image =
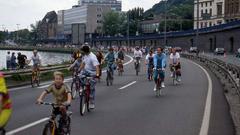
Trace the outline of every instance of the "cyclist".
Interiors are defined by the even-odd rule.
[[[153,60],[154,54],[153,55],[153,50],[150,50],[148,55],[146,57],[145,61],[147,72],[147,76],[150,81],[151,79],[150,74],[150,70],[152,70],[154,66]]]
[[[109,51],[105,56],[104,58],[107,63],[107,67],[111,68],[112,72],[113,70],[113,73],[116,68],[115,61],[115,57],[114,50],[111,46],[109,49]]]
[[[163,49],[160,47],[158,47],[157,50],[157,52],[154,56],[154,74],[153,76],[155,83],[154,91],[156,91],[156,88],[158,76],[159,74],[162,84],[161,82],[161,87],[163,88],[165,87],[164,82],[165,76],[166,60],[166,56],[163,52]],[[158,72],[157,69],[160,69],[161,71],[162,72]]]
[[[74,62],[74,63],[69,66],[68,70],[73,70],[73,75],[75,75],[79,70],[80,66],[82,62],[82,56],[80,52],[79,52]]]
[[[40,68],[39,67],[41,64],[40,56],[38,55],[38,51],[36,50],[33,51],[33,57],[32,55],[31,59],[33,62],[33,66],[32,71],[34,75],[38,76],[40,71]],[[32,78],[32,80],[39,79],[37,78]]]
[[[124,55],[123,48],[120,48],[117,54],[117,62],[120,63],[123,63],[124,59]],[[122,68],[123,68],[123,64],[122,64]]]
[[[48,95],[46,94],[52,93],[55,99],[55,103],[60,105],[55,109],[54,109],[52,113],[56,116],[57,115],[61,115],[63,118],[66,125],[67,115],[67,111],[68,107],[71,103],[72,99],[71,92],[69,88],[64,82],[64,77],[63,73],[59,72],[54,72],[54,82],[44,91],[42,93],[38,99],[37,100],[37,104],[41,104],[43,101],[43,99]]]
[[[95,54],[94,54],[90,51],[90,47],[89,46],[85,44],[81,49],[81,50],[84,54],[82,63],[80,67],[81,75],[83,75],[99,78],[99,65],[100,65]],[[90,109],[94,109],[95,107],[95,89],[96,81],[97,80],[93,79],[91,80],[90,81],[90,86],[91,84],[90,88],[91,92],[90,97],[90,103],[89,107]]]
[[[180,55],[177,51],[176,53],[176,49],[174,48],[173,47],[172,52],[170,55],[170,65],[171,77],[173,77],[173,72],[174,68],[173,70],[174,67],[176,71],[176,74],[177,72],[179,76],[177,81],[181,82],[179,81],[181,81],[180,75],[181,77],[181,72],[180,71],[181,67],[180,60]]]
[[[11,115],[12,111],[12,105],[8,92],[5,82],[3,74],[0,71],[0,131],[2,130],[5,134],[4,128],[6,125]]]
[[[134,55],[135,63],[134,61],[135,68],[136,70],[136,65],[137,59],[140,63],[140,59],[142,58],[142,52],[138,46],[137,46],[135,50],[134,51]]]
[[[101,50],[98,50],[96,56],[98,61],[100,65],[99,66],[99,71],[100,69],[99,74],[99,80],[102,74],[102,66],[104,58],[103,54]]]

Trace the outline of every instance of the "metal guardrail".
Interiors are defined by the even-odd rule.
[[[199,55],[198,57],[197,55],[184,53],[185,54],[182,54],[183,57],[188,59],[197,61],[202,63],[210,69],[220,80],[224,88],[225,92],[227,92],[231,89],[233,89],[235,90],[237,95],[240,97],[240,91],[239,87],[240,83],[240,67],[233,64],[229,64],[223,61],[218,59],[205,56]]]

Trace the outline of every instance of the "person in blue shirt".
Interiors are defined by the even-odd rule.
[[[166,61],[166,56],[163,52],[163,49],[159,47],[157,49],[156,55],[155,53],[153,60],[154,66],[155,71],[154,69],[154,72],[153,77],[155,82],[155,86],[154,91],[156,91],[156,88],[158,76],[159,75],[162,82],[161,85],[162,89],[163,88],[165,87],[164,83],[165,75],[165,69],[167,64]],[[161,71],[159,72],[158,70],[160,69]]]
[[[113,47],[109,48],[109,52],[106,54],[104,58],[107,63],[107,67],[112,69],[112,71],[114,71],[116,67],[115,62],[116,56],[115,58],[114,49],[112,48]]]

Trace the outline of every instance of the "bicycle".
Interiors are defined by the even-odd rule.
[[[66,119],[65,121],[62,115],[62,114],[57,115],[53,113],[52,114],[47,124],[45,124],[42,134],[45,135],[70,135],[71,129],[70,130],[71,118],[72,112],[67,111],[67,114]],[[54,113],[59,107],[59,105],[54,103],[43,102],[40,104],[44,105],[48,105],[52,106],[53,110]],[[64,104],[63,106],[65,106]],[[67,105],[66,107],[68,107]]]
[[[118,75],[121,76],[122,76],[123,72],[123,64],[122,60],[119,59],[118,62]]]
[[[157,70],[157,75],[158,73],[157,78],[156,92],[155,90],[156,97],[158,97],[162,95],[162,86],[161,85],[162,81],[160,77],[160,74],[164,71],[161,69],[154,69]]]
[[[40,86],[40,71],[38,70],[33,70],[32,73],[31,81],[31,85],[34,89],[36,83],[37,86]]]
[[[151,64],[148,68],[148,72],[149,76],[148,74],[148,80],[151,81],[153,80],[153,66]]]
[[[173,69],[172,73],[173,77],[172,75],[173,83],[173,85],[177,85],[179,83],[179,79],[180,75],[179,76],[179,71],[176,71],[176,67],[174,66],[172,66],[172,71]]]
[[[90,84],[91,86],[90,82],[93,78],[94,80],[94,77],[90,77],[86,76],[82,75],[84,76],[81,76],[81,78],[83,86],[83,90],[79,92],[80,100],[80,113],[82,117],[85,113],[87,109],[88,112],[90,112],[89,104],[90,100],[90,96],[91,92],[90,87],[91,87]]]
[[[80,92],[81,86],[80,82],[81,82],[77,72],[75,74],[74,72],[73,81],[71,84],[71,91],[72,99],[76,99],[75,98],[78,92]]]
[[[108,63],[107,70],[107,77],[106,78],[107,86],[112,85],[113,85],[113,78],[114,80],[113,76],[113,72],[114,72],[112,67],[113,63],[109,64]]]
[[[137,77],[140,71],[140,58],[136,58],[135,67]]]

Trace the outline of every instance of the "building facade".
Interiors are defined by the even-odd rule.
[[[194,3],[194,29],[197,29],[197,21],[198,21],[197,17],[197,13],[199,13],[199,28],[204,28],[213,26],[218,25],[225,23],[224,13],[225,9],[225,5],[224,4],[225,0],[199,0],[199,11],[197,11],[197,0],[195,0]]]
[[[122,10],[122,2],[117,0],[79,0],[78,3],[80,6],[87,5],[101,5],[110,6],[111,8],[111,10],[121,12]]]
[[[71,39],[78,36],[72,34],[76,33],[76,31],[73,32],[73,26],[75,27],[75,28],[83,25],[84,23],[85,27],[86,28],[82,29],[82,28],[78,30],[85,30],[84,31],[85,34],[86,32],[86,36],[89,37],[94,33],[101,33],[102,29],[103,18],[104,14],[111,11],[111,7],[108,5],[81,5],[83,6],[76,5],[69,9],[62,11],[58,11],[58,33],[60,36],[63,32],[65,38],[67,39]],[[79,31],[79,33],[82,33],[82,31]],[[74,24],[78,24],[79,25],[72,25]]]
[[[240,5],[240,0],[225,0],[225,18],[226,22],[237,21],[235,20],[240,20],[240,7],[239,3]]]

